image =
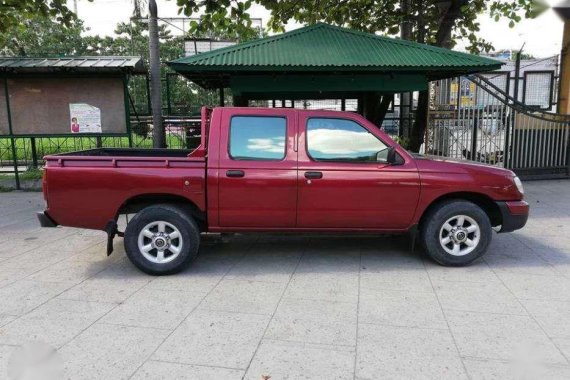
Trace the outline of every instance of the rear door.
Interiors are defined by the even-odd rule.
[[[317,111],[304,111],[299,113],[299,169],[298,228],[360,229],[403,229],[409,227],[418,201],[420,189],[419,177],[416,165],[410,157],[402,151],[400,155],[401,161],[397,166],[386,163],[388,147],[396,144],[374,126],[364,119],[355,114]]]
[[[294,110],[280,109],[263,109],[230,108],[223,109],[221,119],[218,180],[219,198],[219,225],[223,228],[291,228],[296,225],[297,179],[297,153],[294,149],[296,127]]]

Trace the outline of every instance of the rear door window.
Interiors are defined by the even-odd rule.
[[[286,119],[281,117],[245,116],[235,116],[231,118],[230,128],[229,151],[230,157],[234,160],[280,160],[284,159],[286,152]]]

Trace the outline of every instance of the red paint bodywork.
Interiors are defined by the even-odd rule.
[[[187,157],[148,157],[57,155],[45,157],[44,193],[48,206],[46,213],[60,225],[104,230],[108,222],[116,218],[121,206],[135,197],[168,195],[187,200],[206,215],[207,230],[214,232],[259,231],[366,231],[403,232],[416,225],[427,208],[440,197],[456,193],[478,194],[494,201],[506,201],[511,214],[528,214],[528,206],[515,186],[512,171],[484,165],[412,156],[381,131],[358,114],[345,112],[246,108],[216,108],[210,113],[204,109],[202,113],[202,145]],[[306,150],[305,129],[307,118],[316,116],[350,119],[363,126],[387,145],[394,147],[403,160],[401,166],[375,163],[316,162],[309,157]],[[280,116],[287,119],[286,157],[280,161],[234,161],[228,156],[229,120],[236,115],[263,116]],[[305,171],[321,171],[324,177],[309,182],[304,176]],[[243,170],[245,174],[242,178],[227,178],[226,172],[233,169]]]

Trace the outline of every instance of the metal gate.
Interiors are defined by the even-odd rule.
[[[508,95],[508,75],[495,74],[491,77],[478,75],[438,81],[431,84],[430,91],[431,98],[428,125],[425,143],[425,153],[440,156],[475,161],[508,168],[513,170],[523,177],[538,177],[569,176],[569,158],[570,116],[545,112],[525,106]]]

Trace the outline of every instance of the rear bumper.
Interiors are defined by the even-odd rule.
[[[525,201],[503,201],[501,202],[496,202],[500,210],[502,218],[502,226],[500,232],[509,232],[520,229],[524,227],[528,219],[529,211],[529,204]]]
[[[38,212],[37,215],[38,219],[40,223],[41,227],[55,227],[59,225],[44,211],[45,212]]]

